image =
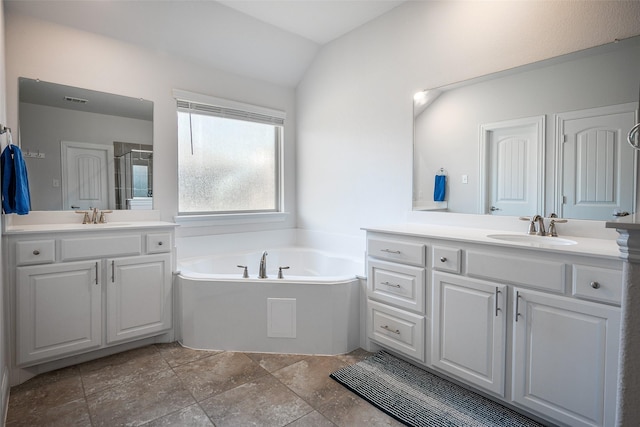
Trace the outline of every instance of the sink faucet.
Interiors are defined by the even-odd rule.
[[[532,218],[532,222],[537,222],[538,224],[538,230],[536,234],[540,236],[545,236],[546,234],[544,222],[544,218],[540,215],[536,215]]]
[[[258,278],[262,279],[267,278],[266,269],[266,256],[268,255],[267,251],[264,251],[261,257],[259,268],[259,271]]]
[[[96,224],[97,224],[98,218],[98,208],[93,208],[92,212],[91,223]]]

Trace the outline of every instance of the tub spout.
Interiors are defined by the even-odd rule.
[[[263,279],[267,278],[266,269],[266,256],[268,255],[267,251],[264,251],[261,257],[259,268],[259,271],[258,278]]]

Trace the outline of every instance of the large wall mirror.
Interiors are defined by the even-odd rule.
[[[84,210],[95,207],[101,209],[152,209],[153,183],[153,102],[145,100],[20,77],[19,82],[19,140],[28,170],[32,210]]]
[[[635,212],[638,188],[637,153],[626,142],[627,132],[637,123],[640,81],[640,36],[514,69],[418,93],[414,98],[414,144],[413,209],[496,215],[528,216],[554,213],[567,218],[609,220],[615,215]],[[444,197],[434,197],[434,191],[446,181]],[[446,179],[436,177],[445,174]]]

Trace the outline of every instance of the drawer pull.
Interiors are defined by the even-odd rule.
[[[592,281],[590,284],[590,286],[594,289],[599,289],[600,287],[600,286],[599,282],[595,281]]]
[[[161,242],[160,240],[158,243],[158,246],[162,246],[163,244],[162,240]]]
[[[383,325],[379,327],[381,328],[388,331],[398,335],[400,335],[400,331],[397,329],[392,329],[388,326],[387,325]]]
[[[397,284],[394,284],[387,281],[383,282],[380,283],[383,285],[384,285],[392,287],[401,288],[401,285]]]
[[[395,254],[401,254],[401,251],[397,250],[385,249],[381,249],[382,252],[385,252]]]
[[[40,255],[40,251],[36,249],[36,250],[33,251],[33,255],[38,256],[36,255]]]
[[[441,257],[440,260],[441,262],[445,263],[447,260],[447,258],[445,257]]]

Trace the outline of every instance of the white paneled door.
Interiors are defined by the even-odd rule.
[[[495,215],[534,215],[542,211],[543,200],[544,176],[542,168],[544,156],[544,138],[545,120],[542,116],[481,125],[481,163],[480,167],[482,176],[480,193],[483,205],[480,209],[480,213],[489,213]]]
[[[634,208],[636,174],[635,176],[636,152],[626,141],[626,133],[636,122],[635,104],[625,104],[559,114],[556,119],[560,146],[559,154],[562,164],[562,171],[560,179],[558,204],[561,208],[559,214],[569,218],[610,220],[616,211],[633,213]]]
[[[80,209],[85,210],[96,207],[102,209],[113,208],[115,203],[113,160],[113,147],[106,145],[61,141],[62,175],[63,209]]]

